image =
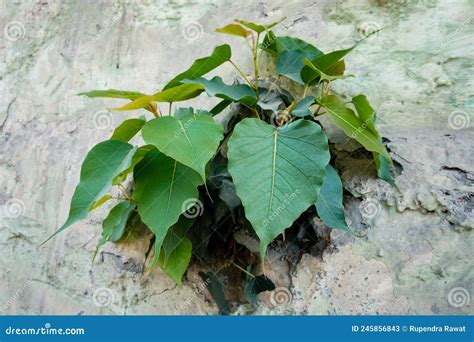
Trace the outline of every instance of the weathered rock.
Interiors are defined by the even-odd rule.
[[[44,246],[38,246],[65,218],[72,193],[79,177],[79,166],[89,148],[110,135],[114,125],[137,113],[109,113],[103,109],[121,101],[91,100],[74,95],[89,89],[114,88],[153,92],[199,57],[209,54],[215,44],[231,41],[234,58],[246,71],[252,70],[247,50],[238,38],[227,38],[212,32],[238,14],[243,19],[267,22],[288,15],[288,21],[276,31],[283,35],[295,35],[317,44],[323,51],[350,46],[373,29],[386,28],[363,43],[346,59],[347,72],[357,76],[334,84],[335,91],[351,96],[364,92],[378,110],[378,124],[399,170],[397,181],[400,193],[375,177],[373,166],[350,140],[323,118],[336,152],[336,162],[347,190],[360,197],[345,197],[348,220],[357,231],[369,230],[364,239],[333,231],[330,244],[320,256],[304,255],[299,263],[291,264],[275,255],[274,269],[278,290],[260,294],[262,304],[256,313],[327,314],[473,314],[474,275],[472,262],[474,215],[474,176],[473,85],[470,76],[474,71],[472,46],[474,5],[469,1],[290,1],[252,1],[238,2],[209,0],[198,2],[124,1],[74,2],[32,1],[2,1],[0,51],[0,176],[0,313],[13,314],[217,314],[194,270],[179,288],[158,270],[145,278],[142,273],[149,239],[134,239],[124,244],[109,245],[93,264],[91,259],[100,234],[100,223],[108,207],[95,212],[89,219],[75,225]],[[235,74],[230,65],[222,66],[221,73],[229,83]],[[195,107],[210,108],[208,97],[200,96]]]

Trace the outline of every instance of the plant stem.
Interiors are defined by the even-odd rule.
[[[305,86],[303,94],[303,98],[306,97],[307,92],[309,87],[309,83],[308,82]]]
[[[240,266],[234,262],[232,261],[231,263],[240,270],[248,275],[253,278],[255,278],[255,276]]]
[[[228,61],[234,66],[234,67],[238,72],[251,87],[253,87],[252,83],[250,81],[245,75],[239,67],[231,60]]]
[[[259,68],[257,58],[258,45],[259,41],[260,33],[258,33],[257,36],[256,40],[254,43],[253,59],[254,69],[254,80],[256,93],[258,99],[258,80]]]
[[[169,111],[168,115],[171,116],[172,108],[172,102],[169,102]]]
[[[120,188],[127,200],[131,200],[131,196],[132,197],[128,190],[121,184],[118,184],[119,189]]]

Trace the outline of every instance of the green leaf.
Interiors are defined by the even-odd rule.
[[[281,52],[289,50],[299,50],[307,58],[312,60],[325,54],[317,48],[311,44],[303,40],[296,38],[285,36],[276,38],[275,44],[277,52],[281,53]]]
[[[163,261],[167,261],[171,254],[179,245],[186,237],[187,232],[194,222],[196,218],[189,218],[182,214],[179,218],[177,223],[170,228],[163,242],[162,247],[162,252],[164,255]]]
[[[143,159],[135,166],[134,173],[135,185],[134,198],[137,204],[139,214],[143,222],[148,226],[155,236],[155,256],[149,268],[151,270],[158,260],[160,254],[163,241],[169,229],[177,222],[179,217],[188,207],[189,202],[197,198],[199,193],[197,187],[203,183],[199,175],[191,169],[167,156],[155,149],[147,153]]]
[[[305,58],[304,57],[303,64],[307,66],[312,70],[313,70],[315,74],[310,78],[306,77],[304,81],[305,83],[309,83],[315,79],[315,78],[319,78],[320,81],[332,81],[338,79],[343,79],[351,76],[353,75],[346,75],[348,76],[340,75],[329,75],[318,69],[309,59]]]
[[[109,213],[102,223],[103,230],[102,235],[104,241],[109,241],[116,242],[122,239],[125,232],[127,222],[132,210],[137,206],[129,201],[125,200],[116,205]]]
[[[333,68],[337,66],[341,59],[343,58],[357,46],[355,45],[347,49],[337,50],[323,55],[311,60],[312,64],[320,70],[324,72],[328,72]]]
[[[247,219],[250,221],[260,240],[260,250],[262,260],[268,244],[285,229],[291,226],[301,213],[317,201],[318,195],[326,175],[325,169],[330,159],[327,139],[318,124],[305,120],[298,120],[288,125],[276,129],[260,120],[247,118],[237,124],[228,144],[229,171],[233,179],[237,193],[242,201]]]
[[[103,204],[105,203],[113,197],[109,194],[106,194],[98,200],[93,204],[89,210],[90,211],[92,211],[99,207]]]
[[[145,94],[139,92],[129,91],[117,90],[113,89],[110,89],[106,90],[94,90],[87,92],[80,93],[77,95],[86,96],[90,98],[116,98],[134,100],[140,97],[145,96]]]
[[[279,24],[287,18],[288,17],[284,17],[279,20],[274,22],[267,25],[261,25],[250,22],[239,20],[235,20],[235,21],[244,26],[258,33],[261,33],[274,27]]]
[[[274,32],[270,30],[266,34],[264,38],[262,43],[260,44],[260,48],[274,55],[277,53],[276,40],[277,38]]]
[[[302,71],[305,66],[304,61],[305,58],[311,60],[324,55],[321,51],[312,45],[300,39],[289,37],[276,37],[275,47],[278,54],[276,61],[276,70],[278,74],[283,75],[301,84],[305,84],[305,82],[301,76]]]
[[[219,314],[224,315],[230,314],[230,302],[226,298],[224,290],[224,286],[220,279],[212,272],[203,273],[205,272],[198,272],[201,278],[205,284],[209,292],[216,303],[219,309]]]
[[[375,110],[372,108],[367,99],[366,96],[362,94],[352,98],[352,102],[355,107],[359,117],[371,132],[378,137],[378,138],[381,143],[381,138],[375,126],[376,114]],[[390,157],[385,156],[380,154],[376,152],[373,152],[373,155],[377,171],[378,177],[386,181],[393,186],[396,187],[395,181],[392,175],[392,167],[393,163]]]
[[[326,168],[327,176],[322,186],[318,200],[316,204],[318,215],[324,223],[328,227],[345,231],[350,231],[350,229],[347,225],[345,218],[344,208],[342,203],[343,195],[343,190],[342,183],[336,171],[329,163]]]
[[[339,76],[343,74],[345,67],[344,63],[342,60],[347,54],[355,48],[357,44],[350,48],[341,50],[337,50],[330,53],[319,56],[313,59],[309,58],[313,67],[306,66],[301,72],[301,77],[305,83],[309,83],[316,79],[321,72],[327,76]]]
[[[337,126],[343,130],[347,135],[361,143],[367,150],[379,153],[384,156],[390,158],[384,146],[377,135],[376,136],[352,110],[344,106],[344,105],[334,94],[326,97],[317,98],[318,103],[322,105],[333,119]]]
[[[132,158],[132,161],[129,167],[124,170],[117,175],[113,180],[113,185],[116,185],[124,181],[127,177],[133,170],[136,164],[138,164],[145,155],[151,150],[155,148],[154,146],[150,145],[145,145],[136,149],[136,150]]]
[[[315,99],[314,96],[307,96],[297,102],[294,108],[290,113],[295,116],[299,117],[312,116],[312,111],[311,113],[310,108],[314,103]]]
[[[91,149],[87,155],[81,167],[80,182],[76,188],[72,198],[68,218],[64,224],[43,243],[45,243],[57,234],[76,222],[85,218],[93,205],[106,194],[112,185],[112,180],[121,172],[130,166],[136,148],[127,143],[115,140],[108,140],[98,144]]]
[[[252,306],[256,306],[258,299],[257,297],[259,293],[266,291],[274,291],[275,287],[274,283],[268,278],[264,275],[260,275],[255,277],[248,279],[245,284],[244,292],[245,296],[249,301]]]
[[[379,178],[384,180],[390,184],[394,187],[397,188],[397,186],[393,177],[392,172],[392,167],[391,167],[393,163],[391,159],[390,160],[388,159],[384,156],[377,153],[373,152],[373,155],[377,171],[377,174]]]
[[[375,121],[375,111],[370,105],[365,95],[362,94],[352,98],[352,102],[354,105],[356,110],[359,117],[371,132],[378,136],[380,136],[374,125]]]
[[[233,35],[245,38],[252,34],[251,33],[251,32],[247,30],[240,25],[236,24],[229,24],[221,28],[217,29],[216,28],[216,32],[232,35]]]
[[[205,57],[195,60],[191,67],[185,71],[181,73],[172,79],[163,89],[164,90],[172,88],[178,86],[182,80],[187,79],[193,79],[204,75],[213,70],[222,64],[230,60],[231,56],[231,49],[229,45],[225,44],[216,47],[211,55],[207,57]]]
[[[192,253],[192,243],[188,238],[183,238],[179,243],[173,250],[166,259],[163,249],[158,259],[158,263],[161,268],[176,284],[180,285],[181,283],[182,277],[186,271],[190,261]]]
[[[223,100],[220,102],[210,110],[211,114],[214,116],[218,114],[224,110],[226,108],[233,102],[229,100]]]
[[[110,139],[111,140],[117,140],[127,142],[135,136],[141,129],[146,122],[146,120],[137,118],[134,118],[123,121],[118,127],[116,127]]]
[[[204,89],[202,85],[196,84],[182,84],[175,87],[164,90],[153,95],[148,95],[140,97],[124,106],[117,108],[112,108],[112,110],[124,111],[125,110],[134,110],[143,108],[147,107],[150,103],[154,101],[159,102],[176,102],[188,100],[192,98],[196,97],[200,95]]]
[[[205,110],[201,110],[199,109],[195,111],[194,108],[190,107],[186,107],[182,108],[176,108],[176,109],[173,115],[176,119],[182,119],[187,116],[190,115],[196,114],[197,115],[205,115],[212,116],[214,115],[210,112]]]
[[[276,70],[277,74],[282,75],[300,84],[305,84],[301,76],[301,73],[304,67],[304,60],[306,57],[305,53],[301,50],[286,50],[278,54],[276,62]]]
[[[173,117],[167,116],[154,119],[148,122],[142,129],[142,136],[146,143],[156,146],[161,152],[196,171],[205,181],[205,171],[206,165],[215,153],[223,136],[223,129],[222,125],[215,123],[211,116],[192,114],[185,116],[179,120]]]
[[[248,106],[252,106],[256,104],[258,100],[254,90],[246,84],[228,85],[224,83],[220,77],[216,76],[210,80],[205,79],[200,77],[192,80],[184,80],[181,82],[185,83],[197,85],[204,87],[204,88],[209,97],[218,97],[223,99],[242,103]]]

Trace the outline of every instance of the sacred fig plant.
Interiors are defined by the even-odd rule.
[[[250,48],[252,73],[244,72],[232,58],[231,47],[226,44],[215,47],[210,55],[196,60],[189,68],[173,78],[160,90],[153,94],[120,90],[95,90],[79,94],[91,98],[108,98],[128,100],[125,104],[112,110],[150,113],[123,121],[115,130],[110,139],[99,143],[90,150],[82,165],[79,182],[73,195],[67,220],[49,239],[88,215],[93,210],[112,199],[116,203],[103,221],[102,239],[98,242],[98,248],[108,241],[119,242],[140,223],[152,232],[147,270],[158,266],[179,284],[193,256],[200,260],[205,257],[202,248],[219,245],[208,242],[212,233],[217,231],[222,238],[221,246],[228,246],[228,254],[222,256],[251,278],[244,289],[253,303],[257,292],[274,288],[270,280],[261,275],[252,274],[252,265],[234,262],[233,243],[226,245],[236,229],[246,229],[249,237],[259,241],[256,263],[264,261],[268,246],[305,212],[312,211],[330,228],[352,232],[345,219],[343,203],[343,187],[336,168],[332,165],[328,139],[319,117],[326,116],[350,138],[355,140],[371,154],[379,177],[395,186],[392,160],[375,126],[376,114],[365,95],[360,95],[343,100],[330,89],[333,82],[341,82],[346,78],[344,57],[360,43],[346,49],[325,53],[315,46],[298,38],[276,35],[272,29],[282,21],[264,25],[238,20],[215,31],[234,36]],[[196,98],[203,93],[219,101],[210,110],[176,106],[179,102]],[[224,64],[231,64],[239,75],[235,83],[227,84],[221,77],[205,78],[207,74]],[[265,53],[268,61],[274,65],[275,75],[261,77],[259,70]],[[113,197],[111,191],[119,188],[122,195]],[[131,139],[144,142],[139,147],[131,143]],[[227,116],[225,120],[214,120],[218,114]],[[289,85],[297,91],[289,92],[284,85]],[[215,276],[202,272],[203,279]]]

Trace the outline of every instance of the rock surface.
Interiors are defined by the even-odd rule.
[[[334,85],[336,90],[347,95],[366,94],[378,110],[378,125],[398,166],[397,191],[375,177],[373,167],[337,129],[328,129],[337,151],[336,162],[347,190],[354,194],[345,198],[346,214],[354,229],[368,231],[363,239],[332,231],[331,242],[320,255],[306,254],[292,266],[276,260],[271,271],[280,275],[276,291],[260,294],[261,304],[255,314],[473,314],[474,276],[472,257],[474,242],[474,132],[470,120],[474,117],[473,64],[474,4],[470,1],[425,0],[263,1],[96,1],[2,1],[0,5],[0,63],[0,314],[217,314],[217,308],[193,273],[177,288],[160,270],[143,277],[145,241],[136,238],[124,244],[108,245],[96,262],[91,262],[106,207],[43,246],[39,245],[66,217],[70,198],[79,177],[80,164],[89,148],[110,135],[114,125],[134,114],[112,114],[104,110],[112,101],[90,100],[73,95],[83,90],[113,88],[152,92],[226,38],[212,32],[235,17],[266,22],[287,16],[286,24],[276,31],[283,35],[295,35],[318,45],[324,51],[347,47],[374,29],[385,28],[362,43],[346,60],[347,72],[357,76]],[[248,52],[237,38],[229,38],[235,60],[250,72]],[[229,82],[235,77],[230,65],[218,71]],[[202,95],[196,105],[207,109],[212,103]],[[315,222],[315,230],[325,229]],[[249,313],[243,306],[238,313]]]

